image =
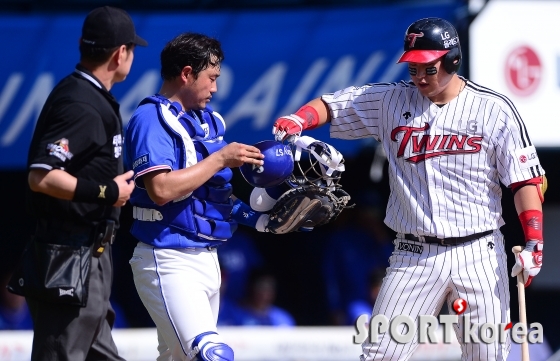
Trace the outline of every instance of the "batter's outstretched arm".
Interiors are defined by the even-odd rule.
[[[331,114],[326,103],[320,98],[316,98],[307,103],[306,105],[311,107],[315,109],[317,113],[318,117],[318,123],[317,127],[323,126],[325,124],[331,121]]]
[[[324,103],[320,97],[312,100],[300,108],[296,113],[280,117],[275,122],[273,126],[272,132],[277,140],[283,140],[292,135],[300,135],[303,130],[316,128],[325,124],[331,120],[330,112],[325,102]]]

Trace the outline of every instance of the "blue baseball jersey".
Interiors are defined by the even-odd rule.
[[[232,169],[226,168],[219,171],[204,184],[193,192],[162,206],[156,205],[150,198],[142,181],[142,176],[153,171],[165,169],[172,171],[192,166],[228,144],[222,139],[225,132],[225,124],[221,116],[208,107],[202,110],[185,112],[180,105],[159,95],[143,99],[127,126],[125,134],[125,168],[134,170],[136,186],[130,201],[134,208],[134,222],[130,232],[142,242],[161,248],[203,247],[218,245],[230,238],[238,224],[231,219],[232,202],[230,198],[232,191],[230,181],[232,177]]]

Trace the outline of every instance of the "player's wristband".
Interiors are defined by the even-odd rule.
[[[538,241],[543,241],[543,216],[541,211],[537,210],[528,210],[519,214],[519,217],[521,224],[525,237],[525,241],[533,240]]]
[[[248,205],[237,198],[233,203],[233,207],[231,215],[233,220],[235,220],[237,223],[252,227],[252,228],[256,228],[257,222],[262,213],[254,210]]]
[[[118,186],[113,179],[106,183],[102,183],[81,178],[77,178],[76,188],[74,194],[73,201],[79,202],[112,205],[117,201],[119,194]]]
[[[302,129],[312,129],[318,126],[319,124],[319,116],[317,111],[313,107],[306,105],[302,107],[295,113],[295,114],[305,121],[302,125]]]

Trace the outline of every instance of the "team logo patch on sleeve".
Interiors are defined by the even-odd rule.
[[[404,251],[411,252],[419,254],[422,254],[423,250],[423,246],[421,245],[414,244],[403,242],[399,242],[399,244],[397,248],[400,251]]]
[[[516,150],[515,153],[515,158],[520,168],[524,170],[529,168],[535,166],[539,165],[539,160],[534,146],[530,146],[525,148]]]
[[[47,144],[47,150],[49,154],[58,158],[64,162],[71,159],[73,156],[69,149],[69,141],[65,138],[60,138],[62,139],[55,141],[57,142]]]
[[[149,163],[149,158],[150,160],[149,154],[144,154],[146,155],[143,155],[134,160],[134,161],[132,164],[132,168],[133,170],[142,165]]]

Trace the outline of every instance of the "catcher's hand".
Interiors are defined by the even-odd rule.
[[[289,190],[280,197],[269,214],[268,224],[266,226],[266,231],[277,234],[282,234],[300,230],[311,230],[313,227],[326,224],[332,221],[347,207],[350,197],[344,190],[338,188],[331,192],[328,188],[323,188],[312,185],[303,185]]]

